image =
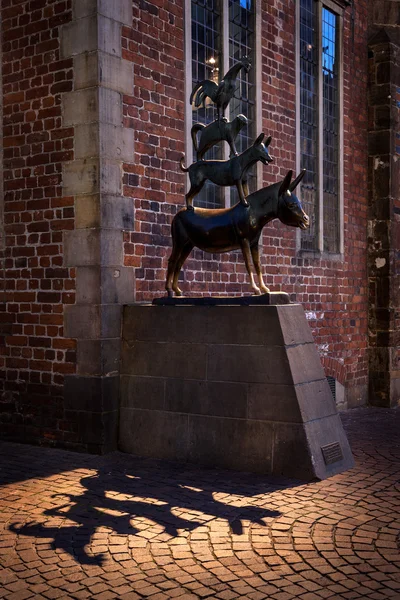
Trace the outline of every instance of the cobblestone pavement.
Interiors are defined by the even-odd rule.
[[[7,443],[0,444],[1,467],[0,472],[0,597],[9,600],[73,598],[93,598],[97,600],[150,598],[154,600],[209,598],[228,600],[236,598],[285,600],[355,599],[400,599],[400,557],[398,549],[400,525],[400,488],[397,479],[400,468],[400,410],[356,409],[342,417],[356,458],[356,468],[322,482],[308,483],[139,459],[118,453],[101,457]]]

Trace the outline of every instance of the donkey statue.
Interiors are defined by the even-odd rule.
[[[182,293],[178,286],[179,273],[193,248],[197,247],[207,252],[218,253],[241,249],[254,294],[266,293],[270,290],[265,286],[261,272],[258,245],[262,230],[265,225],[276,218],[286,225],[306,229],[309,225],[309,219],[303,209],[299,200],[293,192],[304,176],[304,169],[292,183],[293,172],[290,170],[282,181],[256,191],[247,197],[248,207],[239,202],[231,208],[219,209],[209,209],[195,208],[191,210],[185,208],[179,211],[174,218],[171,226],[173,246],[169,261],[165,288],[169,297],[173,297],[173,292],[180,297]],[[255,282],[251,267],[252,257],[259,284],[259,288]]]

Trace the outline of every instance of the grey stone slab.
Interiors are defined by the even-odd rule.
[[[117,451],[118,449],[119,420],[119,410],[116,410],[103,414],[103,435],[101,443],[101,453],[104,454]]]
[[[207,367],[207,380],[212,381],[225,381],[236,382],[290,384],[292,379],[287,358],[284,347],[264,346],[245,346],[220,344],[208,346]]]
[[[109,229],[101,229],[100,247],[101,264],[103,267],[110,266],[117,266],[122,274],[122,269],[121,265],[123,264],[123,232],[119,230]],[[120,275],[114,273],[114,274],[117,279]]]
[[[98,10],[98,0],[72,0],[72,13],[74,19],[80,19],[86,17],[90,15],[97,14]]]
[[[318,381],[309,382],[301,384],[295,386],[295,390],[297,397],[298,405],[301,412],[303,422],[307,422],[312,420],[321,418],[336,414],[337,410],[335,404],[329,385],[325,377]]]
[[[199,310],[193,310],[194,307],[158,307],[150,305],[133,305],[124,307],[124,330],[123,335],[125,340],[130,341],[138,340],[139,341],[169,342],[184,343],[204,343],[207,341],[208,321],[208,308],[206,307]]]
[[[305,343],[313,343],[312,333],[304,314],[304,310],[301,304],[293,304],[289,305],[276,307],[285,345],[289,345]]]
[[[74,57],[74,89],[79,90],[96,86],[106,87],[122,94],[133,95],[133,64],[127,60],[117,56],[113,56],[104,52],[97,51],[95,52],[85,52]]]
[[[302,422],[302,419],[296,395],[295,389],[293,385],[264,384],[257,384],[253,383],[248,385],[248,418],[259,420],[292,422],[297,423]]]
[[[84,441],[88,448],[88,451],[97,454],[102,454],[117,450],[118,442],[118,411],[111,411],[102,413],[96,412],[82,412],[79,414],[78,427],[78,434],[80,439]]]
[[[68,162],[64,162],[62,165],[63,181],[63,192],[67,195],[94,194],[99,191],[100,179],[100,168],[99,161],[96,157],[91,159],[79,160]]]
[[[189,460],[198,464],[263,473],[271,473],[271,464],[273,431],[270,423],[237,419],[229,419],[207,416],[189,415],[189,439],[190,449]]]
[[[123,246],[123,242],[122,231],[117,230],[99,229],[78,229],[64,233],[64,266],[118,266],[122,264]]]
[[[245,419],[247,415],[247,386],[244,384],[220,383],[210,383],[205,381],[173,379],[167,379],[166,384],[165,410],[194,414],[205,415],[223,416],[231,418],[240,418]]]
[[[99,14],[97,18],[98,22],[98,48],[99,50],[110,54],[114,56],[120,57],[121,55],[122,43],[121,45],[122,35],[121,24],[120,22],[106,16]],[[115,1],[116,0],[111,0],[110,4]],[[103,3],[104,7],[105,3]]]
[[[118,126],[122,126],[123,122],[122,97],[120,93],[117,91],[103,87],[99,87],[99,121],[102,123],[107,123]]]
[[[80,266],[76,272],[76,304],[101,304],[101,270],[99,266]],[[99,262],[99,258],[97,256],[97,262]]]
[[[111,19],[113,19],[123,24],[130,26],[132,25],[133,12],[132,7],[132,0],[98,0],[98,9],[101,14]]]
[[[119,337],[110,339],[97,339],[93,340],[87,339],[82,339],[77,341],[77,374],[87,376],[91,375],[104,376],[117,375],[119,371],[121,348]]]
[[[81,124],[98,122],[107,123],[117,126],[122,126],[122,101],[121,94],[114,90],[96,86],[86,89],[78,89],[74,91],[62,94],[62,105],[64,121],[64,126],[73,126]]]
[[[106,87],[127,95],[133,95],[134,78],[133,71],[133,65],[130,61],[105,53],[99,52],[98,58],[99,70],[99,77],[98,82],[100,86]]]
[[[120,336],[121,320],[121,307],[118,305],[95,305],[78,304],[66,306],[64,312],[64,332],[66,336],[75,339],[87,339],[116,338]]]
[[[340,419],[340,415],[336,414],[325,418],[312,421],[304,424],[304,428],[306,433],[311,454],[313,458],[314,470],[316,477],[323,479],[347,470],[354,466],[354,461],[349,444]],[[323,456],[322,447],[332,444],[339,443],[341,453],[343,458],[330,464],[326,464]]]
[[[87,52],[74,56],[74,89],[77,90],[94,87],[99,85],[99,52],[95,50],[91,52]]]
[[[134,202],[132,198],[113,195],[109,195],[103,194],[101,199],[100,210],[102,226],[106,228],[122,229],[127,230],[133,230],[134,226]]]
[[[96,266],[100,264],[100,240],[101,234],[100,230],[90,229],[81,230],[83,229],[70,231],[64,233],[64,266]]]
[[[69,305],[64,308],[64,334],[68,337],[76,339],[95,339],[101,337],[101,307],[97,305],[80,304],[82,305]]]
[[[294,384],[310,382],[323,379],[325,376],[315,344],[310,343],[289,347],[287,348],[287,354]]]
[[[101,269],[101,303],[110,304],[114,303],[123,304],[130,302],[134,299],[135,289],[134,269],[121,266],[117,267],[105,267]]]
[[[277,313],[277,306],[261,306],[221,306],[209,307],[210,322],[208,332],[208,342],[212,343],[262,345],[283,345],[283,340]]]
[[[126,25],[132,25],[132,0],[73,0],[73,15],[75,19],[80,19],[87,16],[99,13],[107,17],[115,20]]]
[[[99,228],[101,224],[100,194],[88,194],[86,195],[77,195],[75,198],[75,225],[77,229],[92,228]]]
[[[315,475],[311,453],[308,443],[306,433],[303,424],[287,423],[274,423],[274,437],[273,450],[272,473],[276,475],[282,475],[307,480],[315,479]]]
[[[122,451],[145,457],[179,460],[187,460],[188,450],[188,416],[177,413],[121,407],[120,414],[120,436],[119,447]]]
[[[97,50],[98,46],[98,24],[97,17],[87,16],[78,20],[75,20],[70,23],[66,24],[61,27],[60,46],[60,53],[62,58],[68,58],[78,54],[80,54]]]
[[[99,122],[97,121],[92,123],[76,124],[74,128],[75,136],[75,153],[74,155],[75,159],[82,159],[98,157],[99,153],[100,139]]]
[[[166,377],[177,378],[197,379],[204,380],[206,373],[206,346],[199,344],[171,343],[155,342],[136,342],[128,343],[124,341],[122,347],[122,373],[127,374],[141,376]]]
[[[101,413],[113,411],[117,411],[119,407],[119,376],[107,377],[79,376],[70,375],[65,377],[64,396],[65,408],[71,410],[86,411],[92,413]]]
[[[122,23],[101,14],[91,14],[93,15],[84,16],[62,26],[61,31],[61,57],[67,58],[87,52],[92,52],[98,50],[120,57],[121,55],[121,24]]]
[[[124,127],[106,123],[101,125],[100,134],[100,154],[102,157],[106,157],[126,162],[133,162],[134,144],[134,130]]]
[[[123,375],[121,378],[121,406],[128,408],[140,408],[150,410],[165,410],[165,389],[166,381],[164,378],[146,377],[140,377]]]
[[[76,195],[75,203],[76,228],[81,229],[97,228],[133,230],[134,224],[134,204],[132,198],[115,195],[99,194]]]
[[[121,333],[122,309],[121,305],[117,304],[110,304],[106,305],[101,305],[101,338],[109,338],[120,337]]]
[[[158,306],[147,305],[145,306],[129,306],[125,308],[125,335],[132,339],[167,341],[180,341],[208,343],[213,344],[223,343],[227,344],[278,345],[283,345],[283,340],[277,315],[277,306]]]
[[[100,192],[109,195],[120,195],[122,192],[122,162],[112,161],[111,159],[102,157],[100,160],[100,173],[99,180]]]

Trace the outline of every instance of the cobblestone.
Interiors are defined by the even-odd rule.
[[[151,598],[155,600],[216,598],[230,600],[238,598],[283,600],[360,599],[380,600],[400,598],[400,488],[397,480],[400,468],[400,410],[356,409],[342,416],[356,460],[356,468],[325,481],[312,483],[195,467],[191,465],[146,460],[119,453],[101,457],[0,442],[0,597],[9,600],[73,598],[106,600]]]

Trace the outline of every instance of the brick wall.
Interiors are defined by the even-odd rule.
[[[304,305],[327,373],[346,386],[348,407],[366,403],[367,377],[367,282],[366,274],[367,145],[367,55],[367,1],[359,0],[344,12],[344,222],[345,252],[343,262],[296,255],[296,232],[275,222],[264,229],[262,266],[267,285],[273,290],[283,289]],[[131,196],[135,204],[135,231],[125,233],[125,264],[135,267],[137,300],[151,300],[154,296],[163,294],[167,261],[171,247],[170,224],[176,211],[184,205],[185,177],[179,169],[179,159],[184,153],[184,125],[185,103],[189,99],[184,97],[184,25],[183,0],[168,3],[168,11],[159,3],[142,1],[134,4],[133,27],[123,29],[123,50],[126,58],[134,62],[134,95],[124,98],[125,126],[135,130],[135,153],[133,162],[124,166],[124,194]],[[262,59],[263,131],[274,136],[270,151],[275,160],[272,166],[264,167],[264,185],[281,179],[296,163],[295,130],[295,3],[275,0],[262,0]],[[200,295],[210,293],[233,294],[250,293],[250,288],[242,257],[236,252],[215,257],[195,249],[184,267],[182,290]]]
[[[75,371],[75,341],[63,337],[63,306],[75,302],[75,270],[63,267],[63,231],[74,229],[74,199],[63,195],[61,174],[63,161],[71,160],[73,153],[73,128],[63,128],[61,109],[61,94],[72,89],[72,60],[60,60],[59,27],[71,20],[71,0],[2,0],[2,13],[4,188],[4,222],[6,249],[4,266],[3,301],[0,306],[1,333],[0,383],[1,389],[0,416],[3,433],[28,441],[39,439],[73,441],[75,436],[64,419],[62,399],[64,374]]]
[[[89,19],[96,4],[87,0],[2,0],[2,43],[4,215],[5,249],[0,310],[0,422],[2,434],[15,439],[85,448],[81,409],[69,411],[64,403],[64,376],[106,377],[102,371],[83,372],[76,358],[76,340],[65,337],[65,315],[83,302],[75,288],[76,267],[67,260],[62,241],[83,240],[82,227],[89,240],[92,227],[109,229],[104,219],[111,209],[114,226],[116,206],[126,207],[130,199],[136,211],[132,229],[124,232],[124,264],[135,272],[136,296],[127,276],[123,297],[141,302],[163,294],[167,261],[171,247],[170,224],[176,211],[184,205],[185,176],[179,169],[179,159],[185,153],[184,33],[183,0],[164,4],[160,2],[133,1],[132,28],[126,0],[121,27],[122,62],[133,64],[134,91],[128,94],[119,88],[115,93],[123,96],[123,126],[135,133],[134,153],[126,163],[125,150],[115,161],[114,173],[121,173],[122,191],[109,192],[93,208],[93,220],[87,220],[87,203],[95,198],[64,193],[75,181],[71,176],[67,188],[62,175],[71,172],[65,167],[83,159],[73,155],[78,136],[74,119],[64,125],[63,108],[75,85],[79,65],[79,82],[85,73],[85,48],[74,58],[61,53],[62,28],[78,19]],[[366,51],[367,25],[366,0],[357,0],[354,10],[345,10],[344,85],[344,147],[345,253],[343,262],[296,255],[296,232],[275,222],[264,231],[262,263],[267,285],[273,290],[282,288],[304,305],[327,373],[346,385],[348,406],[364,403],[367,382],[366,189]],[[273,136],[271,152],[276,162],[264,169],[264,185],[282,179],[289,168],[295,168],[295,92],[294,1],[262,0],[262,15],[263,131]],[[235,294],[251,292],[240,252],[217,257],[195,250],[185,266],[182,285],[185,292]],[[80,346],[105,349],[107,341],[102,327],[98,340],[89,331]],[[112,263],[94,265],[106,280],[114,268]],[[114,22],[107,12],[115,7],[99,0],[98,7]],[[118,314],[118,303],[111,291],[103,303],[116,302],[112,313]],[[96,399],[93,395],[93,412],[88,427],[96,423]],[[109,67],[105,88],[116,85]],[[86,354],[80,352],[86,369]],[[104,363],[103,354],[97,362]]]

